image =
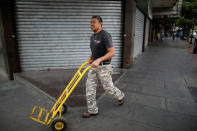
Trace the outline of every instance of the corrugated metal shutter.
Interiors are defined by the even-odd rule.
[[[149,46],[148,45],[149,35],[149,31],[150,21],[147,17],[146,19],[146,24],[145,37],[145,47]]]
[[[136,9],[136,18],[135,27],[135,31],[134,46],[134,59],[140,52],[141,54],[143,41],[143,37],[144,21],[144,16],[142,12],[137,8]]]
[[[103,18],[103,29],[111,33],[115,47],[116,52],[116,56],[112,60],[113,66],[117,67],[121,67],[122,55],[122,31],[123,27],[122,8],[122,2],[117,0],[113,1],[96,1],[68,0],[16,0],[16,6],[15,11],[18,41],[19,45],[19,49],[21,65],[23,71],[34,70],[47,69],[72,68],[80,65],[87,60],[90,54],[90,49],[89,44],[91,32],[90,25],[91,15],[101,15]]]

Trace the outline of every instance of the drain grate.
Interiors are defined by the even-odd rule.
[[[188,87],[188,88],[190,92],[194,98],[194,99],[197,104],[197,87]]]

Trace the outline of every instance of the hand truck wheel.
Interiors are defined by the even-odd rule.
[[[53,131],[65,131],[65,130],[67,126],[66,122],[65,121],[65,120],[60,117],[56,118],[52,121],[51,127]]]
[[[64,103],[62,106],[61,115],[62,113],[62,115],[66,113],[68,109],[67,105]]]

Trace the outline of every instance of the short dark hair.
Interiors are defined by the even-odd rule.
[[[93,18],[91,19],[96,18],[97,18],[99,22],[103,22],[102,18],[101,17],[101,16],[96,15],[91,17]]]

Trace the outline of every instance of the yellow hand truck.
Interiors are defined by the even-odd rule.
[[[64,103],[65,103],[67,99],[75,88],[81,79],[84,75],[91,67],[92,66],[89,66],[84,69],[82,68],[89,63],[88,62],[87,60],[86,62],[82,64],[72,79],[62,93],[54,105],[51,109],[50,111],[39,106],[34,106],[32,111],[30,115],[30,118],[35,121],[48,126],[51,124],[51,126],[52,130],[57,131],[62,131],[66,129],[66,124],[65,120],[61,117],[63,113],[67,110],[67,108]],[[59,111],[59,117],[58,117],[54,120],[53,120],[56,116]]]

